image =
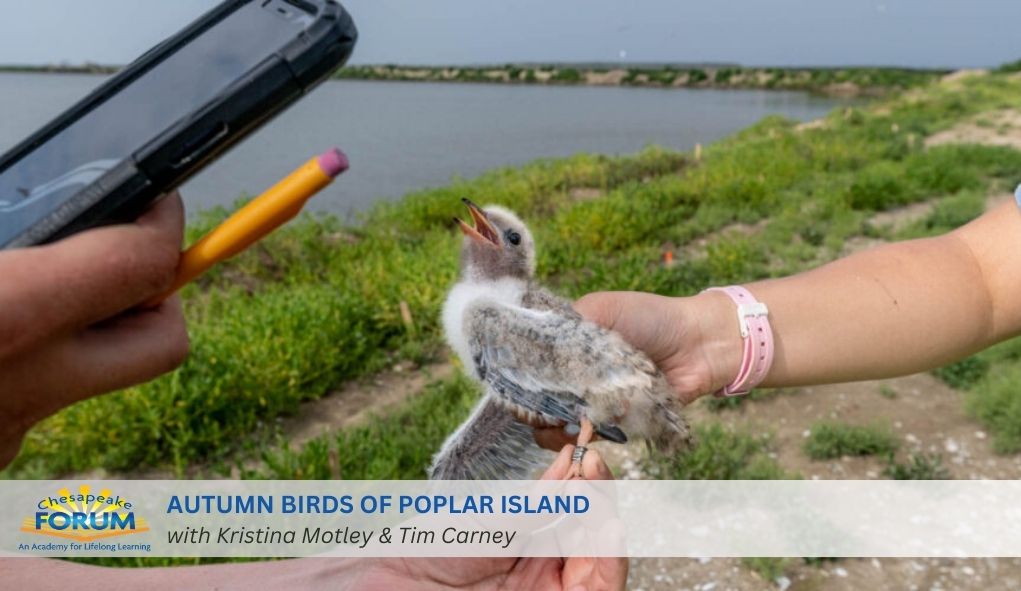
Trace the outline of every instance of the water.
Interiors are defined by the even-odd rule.
[[[443,185],[458,176],[468,178],[494,167],[520,164],[542,157],[566,156],[579,152],[630,154],[652,143],[684,150],[722,138],[772,113],[800,120],[819,118],[844,101],[795,92],[589,87],[329,81],[181,188],[190,211],[215,205],[230,205],[242,193],[257,194],[316,153],[336,144],[347,152],[352,162],[351,170],[312,201],[310,208],[348,215],[382,199],[395,199],[413,190]],[[100,83],[104,77],[79,75],[0,74],[0,152],[5,151]]]

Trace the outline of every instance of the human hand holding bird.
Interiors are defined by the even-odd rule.
[[[594,292],[584,296],[572,304],[576,311],[586,319],[621,335],[627,342],[647,355],[663,373],[675,394],[686,406],[701,397],[719,391],[736,373],[741,361],[742,344],[738,336],[740,332],[733,310],[733,302],[719,293],[707,292],[688,297],[671,297],[642,292]],[[535,436],[539,446],[556,452],[576,439],[562,428],[536,428]]]
[[[661,370],[682,402],[687,405],[703,396],[715,393],[732,380],[741,363],[742,343],[733,301],[718,292],[705,292],[689,297],[671,297],[641,292],[596,292],[585,295],[574,303],[575,309],[585,318],[619,334],[630,344],[647,354]]]
[[[680,414],[681,404],[664,375],[646,355],[628,344],[618,335],[582,318],[567,301],[540,287],[534,280],[535,243],[526,225],[510,211],[493,205],[483,210],[466,200],[474,225],[456,219],[464,235],[460,281],[453,287],[444,307],[443,323],[447,339],[473,377],[483,385],[485,394],[467,421],[451,435],[435,458],[429,475],[436,479],[525,478],[544,457],[534,440],[534,428],[575,428],[580,450],[571,469],[574,476],[581,476],[584,448],[595,435],[621,444],[631,438],[642,438],[661,451],[671,453],[683,448],[689,441],[689,431]]]

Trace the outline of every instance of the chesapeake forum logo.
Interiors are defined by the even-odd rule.
[[[110,489],[102,489],[97,495],[89,485],[80,485],[76,494],[64,488],[37,501],[36,510],[32,516],[24,519],[21,528],[22,532],[83,542],[141,533],[149,531],[148,523],[134,512],[132,503],[120,495],[115,495]]]

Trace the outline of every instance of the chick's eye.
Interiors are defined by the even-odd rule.
[[[521,237],[519,233],[512,231],[508,231],[505,235],[509,243],[515,246],[519,245],[521,241]]]

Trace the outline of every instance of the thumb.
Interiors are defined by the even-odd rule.
[[[616,324],[621,315],[628,292],[594,292],[584,296],[574,303],[575,310],[588,320],[607,328],[612,329]]]

